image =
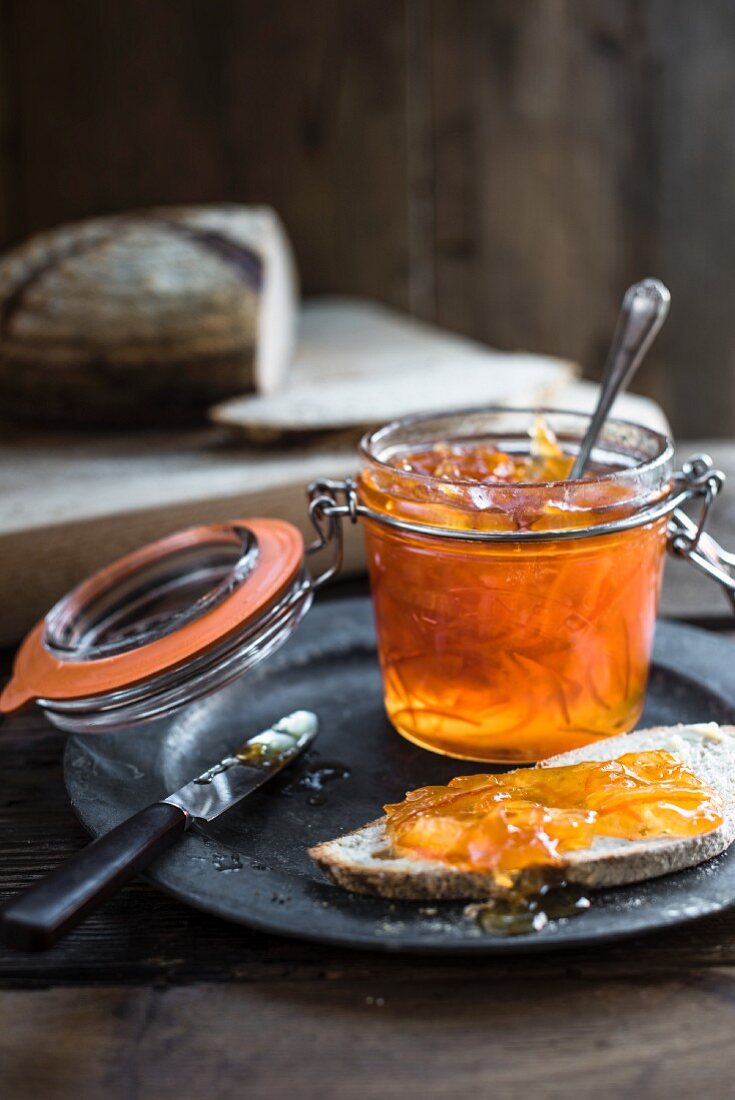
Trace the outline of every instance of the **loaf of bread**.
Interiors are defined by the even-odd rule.
[[[74,223],[36,236],[0,259],[0,416],[45,423],[128,426],[192,423],[204,419],[211,402],[245,392],[270,393],[280,385],[291,358],[296,320],[295,271],[289,244],[279,219],[271,209],[224,205],[152,209]]]

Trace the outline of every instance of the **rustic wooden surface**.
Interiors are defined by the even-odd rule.
[[[270,203],[281,213],[292,236],[306,291],[372,296],[500,347],[541,351],[581,361],[592,377],[598,374],[623,288],[646,273],[660,275],[674,292],[671,319],[639,376],[645,391],[662,401],[678,434],[729,435],[735,414],[733,370],[735,270],[729,257],[735,214],[732,178],[735,165],[735,6],[728,0],[452,0],[311,0],[274,0],[266,6],[247,0],[131,0],[113,5],[94,0],[0,0],[0,245],[63,220],[155,203],[228,200]]]
[[[468,1096],[567,1098],[729,1097],[735,1068],[735,911],[621,944],[514,959],[451,959],[391,956],[326,947],[259,934],[188,908],[136,881],[47,955],[25,955],[0,949],[0,1070],[3,1096],[11,1100],[97,1100],[249,1098],[256,1100],[390,1100],[394,1097],[461,1098]],[[33,711],[0,725],[3,766],[0,790],[0,902],[84,846],[88,838],[69,807],[61,775],[62,736]],[[364,581],[335,586],[332,598],[362,590]],[[717,617],[703,622],[735,636],[731,619]],[[735,521],[727,529],[735,540]]]

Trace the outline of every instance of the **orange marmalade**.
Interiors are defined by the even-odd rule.
[[[480,542],[407,532],[368,519],[364,526],[387,714],[398,732],[420,746],[455,757],[496,762],[530,762],[633,728],[640,717],[646,687],[666,539],[666,520],[596,537],[594,526],[633,514],[644,505],[639,484],[612,464],[594,466],[584,481],[567,481],[573,458],[558,445],[546,422],[532,419],[524,447],[505,448],[494,440],[460,439],[394,446],[375,457],[364,444],[367,462],[359,478],[359,497],[374,512],[429,527],[467,531],[518,532],[518,541]],[[523,541],[529,531],[560,531],[586,528],[585,537]]]
[[[455,778],[446,786],[427,787],[409,793],[403,802],[386,806],[388,832],[397,854],[447,862],[461,869],[488,872],[511,881],[526,868],[558,864],[566,852],[589,848],[598,837],[637,839],[660,837],[686,837],[709,832],[722,823],[723,806],[719,794],[705,784],[672,753],[660,750],[625,754],[614,760],[544,768],[522,769],[498,775],[484,774]]]

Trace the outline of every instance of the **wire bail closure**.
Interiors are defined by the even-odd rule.
[[[352,523],[357,523],[357,496],[355,483],[351,478],[342,480],[322,479],[311,482],[307,489],[309,518],[318,538],[306,548],[306,554],[311,556],[332,545],[332,559],[329,565],[319,574],[311,580],[311,586],[316,590],[338,574],[342,567],[344,552],[344,540],[342,524],[342,518],[348,515]]]
[[[721,584],[735,611],[735,555],[724,550],[705,530],[712,504],[725,483],[725,474],[715,467],[709,454],[697,454],[690,457],[672,477],[672,488],[667,497],[631,515],[585,528],[519,531],[469,531],[417,523],[375,511],[359,501],[356,483],[352,478],[337,480],[323,479],[312,482],[308,487],[309,517],[318,537],[306,550],[309,555],[333,545],[332,563],[311,582],[314,588],[320,587],[339,572],[343,558],[343,538],[342,521],[347,519],[354,525],[360,517],[409,534],[463,541],[492,542],[541,542],[597,537],[643,526],[668,517],[668,549],[674,555],[685,558],[701,571]],[[690,518],[682,508],[694,501],[701,502],[696,518]]]
[[[724,473],[713,466],[712,458],[705,454],[698,454],[691,457],[684,465],[680,476],[693,491],[691,496],[701,498],[701,508],[695,521],[679,508],[672,513],[668,529],[669,539],[668,546],[671,553],[687,560],[696,568],[719,584],[735,610],[735,554],[724,550],[719,544],[705,529],[712,503],[726,482]]]

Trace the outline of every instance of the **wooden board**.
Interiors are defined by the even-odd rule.
[[[8,992],[0,1002],[0,1048],[8,1100],[154,1097],[158,1100],[202,1100],[215,1094],[221,1100],[287,1100],[390,1100],[402,1096],[440,1100],[469,1095],[509,1098],[527,1095],[559,1100],[570,1096],[617,1100],[622,1096],[650,1097],[729,1096],[735,1064],[731,1039],[735,1019],[732,966],[711,964],[701,971],[671,949],[663,957],[673,965],[667,973],[623,963],[605,977],[590,978],[589,965],[568,957],[565,975],[546,977],[536,966],[471,968],[455,971],[415,964],[404,971],[363,960],[355,975],[340,962],[308,981],[301,978],[299,964],[274,962],[266,976],[225,985],[207,982],[182,988],[110,986]]]
[[[457,408],[485,405],[553,406],[562,388],[578,373],[575,364],[546,356],[501,352],[421,323],[375,303],[339,298],[316,298],[303,304],[296,353],[286,384],[279,392],[235,397],[213,407],[210,418],[255,445],[286,442],[327,431],[351,432],[356,440],[363,431],[408,415],[441,412],[450,405]]]

